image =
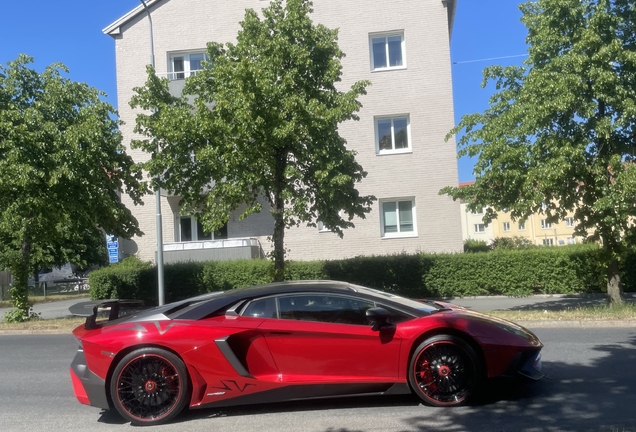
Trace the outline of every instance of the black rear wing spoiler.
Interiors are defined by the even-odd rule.
[[[70,313],[75,316],[85,316],[86,318],[85,329],[89,330],[97,327],[96,321],[99,313],[104,311],[109,310],[108,319],[107,321],[111,321],[119,318],[121,307],[133,309],[145,306],[143,300],[109,299],[111,300],[106,300],[90,301],[77,303],[69,308]]]

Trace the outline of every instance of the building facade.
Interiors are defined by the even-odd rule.
[[[490,243],[497,238],[509,238],[518,237],[526,239],[535,245],[552,246],[559,246],[580,243],[581,239],[574,236],[575,221],[573,212],[569,212],[565,218],[557,223],[549,223],[544,215],[532,213],[524,223],[513,221],[509,212],[499,212],[497,218],[487,225],[483,222],[484,210],[471,211],[467,209],[467,203],[461,202],[463,240],[480,240]],[[463,182],[460,186],[465,186],[474,182]]]
[[[344,53],[341,90],[345,91],[358,80],[370,80],[372,84],[361,98],[360,120],[345,122],[338,128],[349,148],[357,151],[357,160],[369,175],[357,186],[362,195],[372,194],[378,199],[365,219],[354,220],[356,228],[346,230],[342,239],[321,227],[296,227],[286,231],[285,244],[288,259],[301,260],[345,258],[360,255],[425,252],[453,252],[462,250],[462,233],[459,203],[437,193],[442,187],[458,184],[455,141],[445,142],[444,137],[454,125],[451,75],[450,40],[456,0],[398,0],[389,7],[378,0],[314,1],[313,21],[339,30],[338,44]],[[261,0],[149,0],[157,75],[169,77],[171,93],[180,94],[185,79],[201,67],[207,41],[234,42],[246,8],[260,10],[269,3]],[[267,210],[239,221],[240,209],[233,214],[226,227],[216,234],[202,232],[195,216],[181,214],[177,197],[162,196],[164,255],[169,261],[178,255],[183,259],[221,259],[214,249],[239,248],[232,258],[261,256],[273,248],[267,239],[273,232],[273,220]],[[141,5],[103,30],[115,40],[119,114],[125,123],[121,128],[125,144],[138,137],[133,133],[136,113],[129,105],[134,87],[143,86],[150,57],[150,29],[145,9]],[[135,254],[145,260],[154,260],[156,249],[154,199],[149,196],[145,205],[136,207],[126,202],[138,220],[145,235],[120,244],[124,255]],[[128,150],[136,161],[148,160],[149,155],[139,150]]]

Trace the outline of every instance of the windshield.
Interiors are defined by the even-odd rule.
[[[441,310],[446,309],[445,307],[434,302],[430,301],[422,302],[410,299],[393,294],[378,290],[361,286],[355,285],[355,289],[360,292],[366,292],[375,296],[385,298],[391,301],[410,308],[431,313]]]

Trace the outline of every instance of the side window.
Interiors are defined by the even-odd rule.
[[[368,321],[366,317],[366,310],[374,306],[373,302],[355,299],[349,297],[333,295],[311,294],[300,294],[296,295],[282,296],[278,298],[278,303],[281,319],[287,319],[303,321],[308,321],[360,325],[368,325]]]
[[[267,318],[277,318],[276,307],[276,302],[275,298],[271,297],[269,298],[255,300],[249,303],[243,312],[242,316],[250,317]]]

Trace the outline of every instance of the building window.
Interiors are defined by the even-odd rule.
[[[567,244],[576,244],[576,239],[572,237],[568,237],[567,240]]]
[[[511,228],[510,230],[510,222],[503,222],[503,231],[506,232],[510,232]]]
[[[519,223],[518,226],[518,230],[520,231],[524,231],[526,229],[525,224],[526,223]]]
[[[484,209],[482,208],[479,209],[474,211],[472,211],[473,216],[474,215],[480,215],[484,213]]]
[[[196,74],[196,72],[203,69],[202,61],[207,60],[206,54],[202,52],[197,53],[185,53],[171,54],[169,60],[169,70],[168,79],[173,80],[184,79],[192,75]]]
[[[410,139],[410,124],[408,116],[400,116],[388,118],[377,118],[375,122],[376,153],[380,154],[405,152],[411,150]]]
[[[485,231],[485,224],[481,223],[483,224],[474,224],[474,229],[475,233],[484,233]]]
[[[371,69],[375,71],[380,70],[400,69],[406,66],[405,58],[404,39],[403,33],[391,33],[389,34],[380,34],[370,35]]]
[[[574,227],[574,218],[572,217],[565,217],[566,227]]]
[[[217,232],[213,233],[206,232],[200,222],[193,216],[180,216],[178,221],[179,225],[178,234],[179,232],[179,242],[210,240],[221,239],[227,239],[228,237],[227,223],[220,228]]]
[[[554,239],[550,238],[544,238],[543,241],[543,246],[553,246],[554,244]]]
[[[407,200],[386,200],[381,202],[381,213],[382,237],[416,236],[415,215],[415,205],[413,199]]]
[[[321,232],[334,232],[326,226],[321,220],[318,220],[317,223],[318,231]],[[342,217],[344,213],[343,212],[341,209],[339,212],[338,210],[338,216]]]
[[[542,219],[541,222],[541,228],[544,229],[548,229],[552,228],[552,223],[548,222],[546,219]]]

